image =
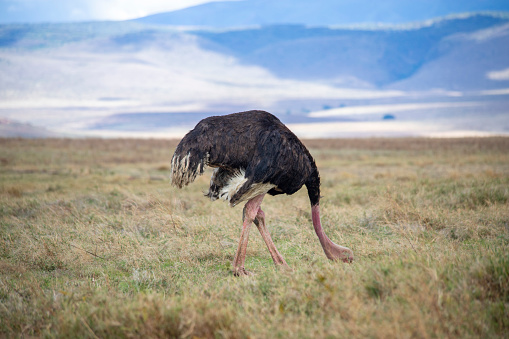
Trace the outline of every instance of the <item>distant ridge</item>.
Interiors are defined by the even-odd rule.
[[[39,138],[58,137],[62,137],[62,135],[49,130],[43,127],[35,126],[28,123],[24,123],[0,117],[0,138],[10,138],[14,137],[29,138]]]
[[[120,53],[142,51],[168,53],[177,46],[193,46],[193,52],[199,65],[206,66],[208,61],[197,55],[212,53],[236,59],[244,66],[259,66],[279,78],[326,83],[334,86],[354,88],[388,88],[402,90],[413,89],[424,90],[436,88],[459,91],[509,88],[509,81],[487,76],[494,72],[505,72],[509,67],[509,13],[473,13],[452,15],[409,24],[373,26],[377,28],[358,27],[342,28],[331,26],[312,26],[301,24],[284,24],[232,29],[198,28],[181,30],[174,27],[151,25],[134,22],[108,22],[65,24],[0,25],[0,50],[21,50],[58,49],[70,44],[78,44],[72,51]],[[13,72],[13,68],[4,63],[0,68],[4,75],[0,82],[5,88],[16,86],[27,88],[32,83],[25,79],[31,74],[21,77]],[[478,40],[476,32],[482,32],[483,38]]]
[[[193,32],[204,39],[203,47],[230,54],[248,64],[259,65],[280,77],[316,81],[332,81],[339,85],[345,84],[356,87],[371,86],[381,87],[410,78],[432,62],[439,63],[430,69],[433,73],[425,73],[425,85],[422,86],[414,82],[407,82],[395,88],[444,88],[457,90],[468,89],[492,88],[509,84],[491,80],[486,77],[487,72],[505,69],[509,66],[509,15],[501,13],[472,13],[438,18],[408,25],[383,26],[376,29],[370,28],[347,28],[313,27],[295,24],[263,26],[258,28],[252,28],[228,30],[205,30]],[[484,30],[483,40],[476,40],[471,34]],[[439,66],[443,59],[444,70]]]
[[[448,16],[452,14],[485,11],[502,11],[509,12],[509,1],[484,0],[486,1],[470,0],[451,2],[446,2],[439,0],[387,0],[383,1],[361,0],[352,1],[340,0],[318,0],[314,1],[304,0],[247,0],[243,1],[225,1],[208,3],[170,12],[156,14],[133,20],[141,23],[165,25],[214,27],[218,28],[233,27],[241,27],[257,25],[290,24],[300,24],[316,26],[340,25],[366,23],[398,24],[417,21],[424,21],[431,18]]]
[[[41,49],[58,50],[72,43],[73,52],[81,51],[85,53],[133,53],[146,50],[146,56],[150,59],[158,53],[169,53],[177,47],[192,46],[192,54],[197,63],[188,70],[192,73],[199,64],[204,69],[214,69],[207,59],[200,56],[211,53],[236,60],[243,66],[256,66],[266,70],[278,78],[325,83],[332,86],[355,88],[387,88],[401,90],[421,90],[438,89],[458,91],[504,89],[509,87],[509,79],[489,77],[493,72],[503,74],[509,66],[509,13],[485,13],[457,14],[406,24],[341,28],[333,25],[320,27],[301,24],[283,24],[231,29],[205,28],[190,28],[182,30],[175,27],[149,25],[137,22],[108,22],[65,24],[50,24],[0,25],[0,51],[36,51]],[[12,66],[20,62],[13,60],[10,67],[6,62],[0,65],[3,76],[0,80],[0,86],[24,89],[35,83],[28,80],[33,72],[20,76]],[[139,57],[134,55],[121,59],[134,61]],[[19,64],[20,71],[28,66]],[[62,75],[63,81],[67,81],[68,76]],[[192,59],[190,54],[184,61]],[[51,74],[61,74],[56,70]]]

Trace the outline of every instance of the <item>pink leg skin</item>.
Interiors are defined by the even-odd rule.
[[[263,211],[259,208],[256,218],[254,222],[258,229],[262,237],[266,244],[272,258],[276,266],[280,266],[284,268],[289,269],[289,267],[284,259],[278,251],[273,242],[267,228],[265,224],[265,215]]]
[[[234,258],[233,267],[233,272],[235,276],[241,276],[250,274],[250,272],[246,271],[244,267],[248,241],[250,227],[257,215],[260,206],[264,196],[264,193],[248,201],[245,206],[244,209],[243,226],[241,234],[237,251]]]
[[[343,262],[350,263],[354,260],[353,251],[348,248],[338,245],[332,242],[325,234],[321,225],[319,209],[319,205],[317,204],[312,207],[312,219],[314,228],[317,235],[324,251],[328,259],[333,260],[342,260]]]

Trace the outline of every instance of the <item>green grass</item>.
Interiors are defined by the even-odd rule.
[[[352,265],[327,261],[311,225],[309,203],[305,189],[292,196],[266,197],[263,206],[275,244],[293,270],[277,271],[256,228],[252,228],[245,267],[255,275],[238,279],[231,274],[231,266],[241,227],[242,208],[230,208],[223,202],[210,202],[202,196],[210,179],[206,174],[184,190],[173,189],[168,182],[169,162],[176,142],[157,140],[0,140],[0,337],[167,337],[202,338],[375,337],[380,338],[413,337],[431,338],[508,337],[509,319],[509,138],[487,139],[384,139],[307,141],[321,171],[322,187],[321,213],[325,231],[334,242],[351,248],[357,257]]]

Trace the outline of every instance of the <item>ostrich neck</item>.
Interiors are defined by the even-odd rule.
[[[317,205],[312,206],[312,220],[315,231],[324,250],[329,246],[332,241],[326,236],[324,232],[321,224],[319,204],[315,204]]]
[[[312,205],[312,219],[314,228],[323,249],[328,259],[333,260],[341,260],[348,263],[352,262],[353,258],[353,253],[350,249],[336,244],[331,241],[325,234],[321,225],[319,209],[319,204]]]

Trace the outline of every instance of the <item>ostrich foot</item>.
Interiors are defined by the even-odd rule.
[[[278,271],[286,272],[290,273],[295,271],[290,267],[290,266],[286,264],[286,262],[283,264],[276,264],[275,266]]]
[[[233,271],[233,275],[237,277],[244,276],[252,276],[253,274],[253,273],[248,271],[243,267],[239,268],[235,268]]]

